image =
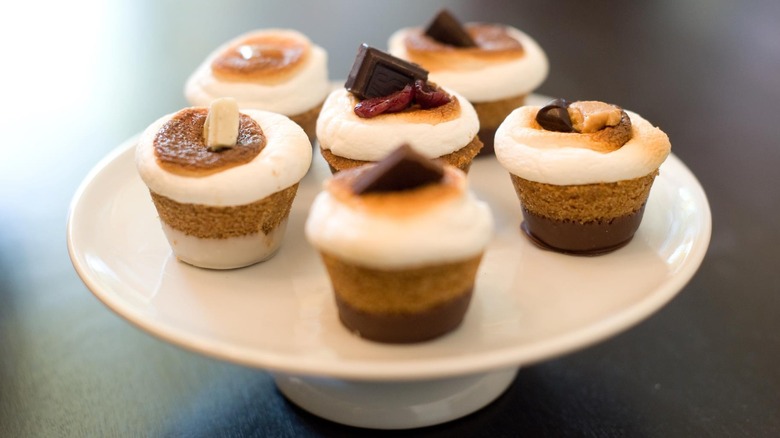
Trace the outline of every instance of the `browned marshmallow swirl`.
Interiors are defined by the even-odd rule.
[[[476,47],[457,47],[441,43],[426,35],[422,29],[411,29],[408,33],[405,40],[405,48],[411,61],[423,65],[430,71],[445,70],[465,70],[475,67],[470,64],[476,62],[478,67],[484,66],[484,62],[503,62],[521,58],[524,54],[523,45],[509,33],[506,27],[492,24],[475,23],[466,25],[466,29],[476,43]]]
[[[541,108],[537,106],[524,106],[513,111],[504,121],[496,132],[495,147],[497,159],[510,173],[530,181],[558,185],[568,185],[606,183],[639,178],[655,172],[670,152],[671,145],[666,134],[635,113],[621,110],[620,122],[615,126],[588,133],[551,131],[541,127],[536,118]]]
[[[310,209],[305,228],[307,239],[320,250],[357,265],[386,270],[413,268],[461,261],[482,253],[492,237],[493,221],[489,207],[468,190],[466,176],[463,172],[447,165],[441,182],[399,192],[386,192],[355,195],[351,183],[370,167],[358,168],[342,171],[324,185],[325,190],[316,197]]]
[[[618,106],[598,101],[577,101],[569,103],[561,99],[557,99],[538,110],[534,120],[534,128],[557,133],[579,134],[579,138],[571,143],[599,152],[611,152],[618,149],[630,140],[632,135],[631,120],[625,111]]]
[[[449,89],[453,89],[472,102],[491,102],[526,95],[540,85],[547,75],[548,69],[547,57],[537,42],[528,35],[517,29],[510,26],[495,24],[472,23],[464,25],[476,43],[476,47],[455,47],[440,43],[425,35],[422,28],[404,28],[397,31],[391,36],[388,42],[389,53],[400,58],[417,63],[429,71],[429,80]]]
[[[264,84],[271,84],[283,82],[295,74],[305,64],[310,51],[310,45],[307,41],[281,33],[262,33],[250,37],[234,44],[226,49],[212,61],[211,68],[214,76],[221,80],[230,81],[251,81]]]
[[[468,145],[478,133],[479,121],[473,106],[464,98],[450,90],[446,91],[453,97],[449,103],[435,108],[425,109],[414,107],[401,112],[384,114],[368,119],[362,118],[356,115],[354,109],[358,99],[344,88],[333,91],[326,100],[317,121],[317,134],[321,147],[336,155],[354,160],[369,161],[379,161],[395,149],[401,144],[409,144],[418,152],[429,158],[436,158],[451,153]]]
[[[203,135],[203,129],[209,109],[203,108],[187,108],[176,113],[170,120],[165,123],[154,138],[154,152],[160,167],[172,173],[184,176],[206,176],[243,164],[247,163],[255,158],[265,146],[266,140],[262,130],[258,123],[245,114],[239,114],[239,128],[237,140],[235,146],[217,152],[207,149]]]

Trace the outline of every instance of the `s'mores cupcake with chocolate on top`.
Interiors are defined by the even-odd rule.
[[[492,217],[489,208],[468,190],[465,174],[456,168],[421,156],[405,145],[377,163],[341,171],[328,181],[312,205],[305,229],[307,238],[320,253],[332,284],[340,320],[347,329],[369,340],[392,343],[420,342],[441,336],[457,328],[464,318],[473,292],[476,274],[484,251],[492,236]]]
[[[478,114],[481,128],[479,135],[484,145],[483,154],[492,153],[495,130],[512,110],[524,104],[526,96],[543,82],[548,72],[548,61],[544,52],[535,40],[521,31],[511,26],[489,23],[461,23],[448,10],[441,10],[426,27],[413,27],[400,29],[391,36],[388,43],[389,52],[393,55],[418,64],[430,72],[430,80],[442,86],[457,92],[470,101]]]
[[[136,165],[141,178],[148,187],[168,241],[178,259],[198,267],[224,269],[246,266],[270,258],[281,245],[291,207],[299,182],[310,168],[312,153],[308,138],[300,127],[282,115],[258,110],[239,110],[233,99],[217,99],[211,106],[186,108],[158,119],[143,132],[136,149]]]
[[[323,156],[334,172],[378,161],[390,153],[400,144],[408,144],[417,152],[430,159],[437,158],[466,172],[483,144],[478,137],[479,123],[476,113],[470,103],[458,94],[428,81],[428,73],[424,69],[363,44],[359,50],[344,87],[331,92],[324,104],[317,122],[317,136]]]
[[[671,145],[666,134],[639,115],[616,106],[598,101],[578,101],[570,103],[562,99],[555,99],[543,107],[525,106],[514,110],[498,129],[495,139],[495,153],[500,163],[509,172],[522,207],[523,220],[522,228],[533,241],[544,248],[571,254],[594,255],[610,252],[628,243],[633,237],[641,222],[646,202],[659,167],[670,153]]]
[[[287,29],[267,29],[246,33],[226,43],[212,52],[187,80],[185,87],[185,96],[192,106],[208,106],[213,99],[224,97],[231,97],[236,99],[240,108],[264,110],[286,115],[303,128],[312,141],[314,137],[316,120],[322,103],[330,90],[327,69],[327,52],[321,47],[314,44],[302,33]]]

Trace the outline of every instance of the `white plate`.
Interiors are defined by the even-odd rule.
[[[664,305],[689,281],[702,261],[710,239],[711,219],[706,196],[694,176],[675,155],[668,157],[651,192],[642,225],[630,245],[601,257],[576,257],[540,250],[527,241],[519,229],[521,211],[507,174],[492,157],[476,160],[468,177],[476,194],[492,206],[497,230],[479,271],[474,297],[461,328],[430,343],[398,346],[373,343],[352,335],[339,324],[327,276],[316,253],[304,238],[303,227],[309,205],[329,172],[317,153],[311,172],[304,178],[294,204],[283,247],[271,261],[233,271],[205,271],[179,262],[170,253],[147,190],[135,171],[132,139],[106,157],[86,178],[73,199],[67,230],[68,246],[73,265],[90,290],[108,307],[137,326],[171,343],[220,359],[282,373],[373,381],[394,381],[451,377],[515,367],[566,353],[604,339],[635,324]]]

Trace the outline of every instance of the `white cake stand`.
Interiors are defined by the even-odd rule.
[[[460,329],[439,339],[415,345],[384,345],[363,340],[346,331],[339,323],[328,280],[319,258],[303,237],[303,227],[310,203],[329,173],[319,155],[299,188],[283,245],[273,260],[231,272],[202,270],[177,261],[171,254],[147,190],[135,172],[132,139],[116,149],[93,169],[76,193],[72,203],[67,230],[67,242],[74,267],[89,289],[109,308],[142,329],[169,342],[203,354],[272,372],[280,391],[293,402],[316,415],[352,426],[391,429],[420,427],[444,422],[469,414],[491,402],[511,384],[519,366],[557,356],[595,343],[630,327],[662,307],[690,280],[704,257],[711,233],[711,218],[706,196],[692,173],[673,155],[665,162],[652,190],[641,227],[630,245],[601,257],[574,257],[540,250],[527,241],[519,229],[521,213],[509,178],[492,157],[476,160],[468,177],[475,193],[493,207],[497,233],[487,250],[479,272],[472,303]]]

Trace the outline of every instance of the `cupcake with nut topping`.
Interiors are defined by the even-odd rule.
[[[308,138],[300,127],[282,115],[258,110],[239,110],[234,99],[225,98],[214,101],[210,107],[190,107],[158,119],[142,133],[136,151],[136,165],[141,178],[148,187],[168,242],[179,260],[202,268],[225,269],[242,267],[270,258],[281,245],[289,213],[299,183],[310,167],[312,152]]]
[[[185,87],[185,95],[190,104],[196,106],[208,106],[212,100],[222,97],[234,97],[242,109],[258,109],[286,115],[302,127],[310,139],[314,140],[316,119],[322,104],[330,89],[327,70],[327,52],[321,47],[314,44],[302,33],[287,29],[268,29],[246,33],[226,43],[212,52],[187,80]]]
[[[479,135],[485,146],[483,154],[492,153],[495,130],[512,110],[524,104],[526,96],[538,87],[546,78],[548,71],[548,61],[544,52],[535,40],[521,31],[511,26],[489,23],[462,23],[447,10],[442,10],[424,27],[413,27],[400,29],[391,36],[388,43],[389,51],[393,55],[418,64],[429,71],[431,81],[458,92],[472,103],[479,117],[480,129]]]
[[[344,88],[332,91],[325,102],[317,122],[317,135],[322,154],[334,172],[378,161],[390,153],[400,144],[409,144],[414,150],[430,159],[438,159],[466,171],[482,146],[478,133],[479,123],[476,113],[468,101],[456,93],[440,87],[427,80],[428,71],[364,44],[360,47]]]
[[[513,111],[496,131],[495,153],[502,166],[508,170],[522,207],[523,220],[522,229],[533,242],[544,248],[570,254],[595,255],[611,252],[627,244],[633,237],[641,222],[647,199],[659,168],[670,152],[671,146],[666,134],[639,115],[616,106],[598,101],[579,101],[570,103],[562,99],[555,99],[544,107],[524,106]]]
[[[312,205],[305,229],[307,238],[320,253],[330,278],[340,319],[347,329],[369,340],[391,343],[409,343],[430,340],[455,330],[463,321],[473,293],[476,275],[483,253],[492,236],[492,218],[489,208],[468,190],[465,174],[456,168],[424,157],[405,145],[377,163],[341,171],[329,180]]]

